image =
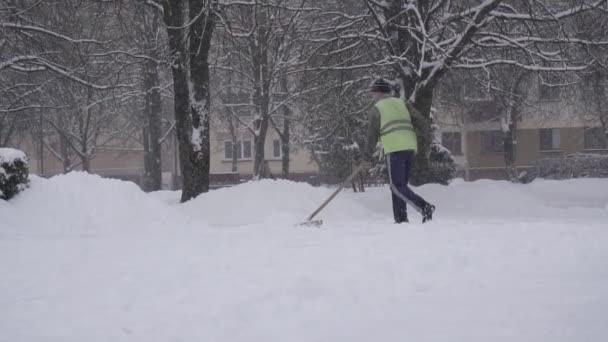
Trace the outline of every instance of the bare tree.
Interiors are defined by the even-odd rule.
[[[237,118],[252,134],[254,142],[254,160],[253,173],[255,178],[263,177],[265,162],[265,145],[269,127],[274,129],[280,137],[283,160],[282,174],[287,177],[289,173],[289,164],[291,113],[289,105],[301,92],[289,88],[289,75],[295,75],[298,67],[301,63],[296,53],[297,45],[296,37],[302,28],[302,14],[316,10],[307,6],[307,0],[282,0],[278,1],[256,0],[251,2],[228,2],[224,10],[223,23],[220,34],[225,38],[221,41],[228,43],[222,47],[226,52],[216,68],[228,78],[240,82],[228,86],[250,92],[250,102],[234,105],[247,106],[251,109],[250,119]]]
[[[173,77],[174,95],[174,105],[177,135],[179,144],[180,163],[182,176],[182,194],[181,201],[185,202],[209,190],[209,160],[210,156],[209,127],[209,111],[210,107],[209,86],[209,68],[208,59],[211,41],[217,18],[217,1],[211,0],[193,0],[187,1],[170,0],[161,2],[147,1],[163,12],[163,18],[168,34],[169,46],[172,58],[171,65]]]
[[[421,1],[391,0],[385,1],[365,0],[367,12],[347,15],[343,12],[326,11],[333,20],[328,20],[324,36],[317,39],[328,44],[339,39],[353,42],[351,47],[360,57],[350,57],[325,68],[330,69],[378,68],[391,71],[402,84],[402,97],[408,100],[426,116],[430,116],[434,88],[452,68],[481,69],[499,65],[509,65],[526,70],[541,71],[569,71],[582,70],[593,64],[593,60],[564,54],[568,49],[597,44],[601,42],[576,38],[573,30],[564,29],[571,18],[593,11],[605,10],[606,0],[582,1],[572,4],[564,2],[547,7],[543,1],[491,0],[450,1],[440,0]],[[419,138],[419,151],[414,178],[418,183],[431,181],[424,176],[429,174],[428,154],[431,141],[430,130],[421,126],[430,124],[429,119],[421,122],[414,122]],[[506,56],[501,52],[508,49],[517,53]],[[373,62],[363,62],[366,55]]]
[[[13,79],[22,75],[32,80],[16,87],[21,93],[14,93],[12,103],[18,103],[20,99],[29,98],[18,110],[24,114],[39,112],[43,122],[49,124],[52,130],[45,130],[40,122],[38,133],[57,131],[58,150],[50,143],[51,137],[43,137],[51,154],[61,160],[67,172],[77,164],[84,170],[89,171],[91,161],[95,156],[97,146],[104,140],[111,140],[116,132],[110,122],[120,117],[120,93],[131,86],[123,82],[128,72],[124,59],[113,51],[116,47],[112,41],[112,13],[114,8],[105,3],[90,1],[67,1],[63,2],[39,1],[8,2],[7,8],[2,8],[7,17],[0,25],[6,35],[6,44],[10,47],[8,58],[0,61],[2,78]],[[88,38],[73,38],[74,33]],[[80,160],[74,163],[72,153]]]
[[[142,104],[141,141],[144,151],[144,171],[143,188],[147,191],[153,191],[160,190],[162,186],[162,149],[163,137],[167,135],[163,130],[163,102],[162,95],[165,88],[165,80],[160,68],[169,66],[166,59],[166,34],[161,26],[161,13],[157,9],[138,3],[132,3],[127,5],[118,13],[124,38],[124,44],[133,46],[125,50],[138,62],[141,75],[140,80],[141,93],[134,94]]]

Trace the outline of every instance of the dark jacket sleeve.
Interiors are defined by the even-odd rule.
[[[366,159],[371,159],[375,151],[376,146],[379,138],[380,130],[380,113],[376,107],[372,107],[368,114],[368,123],[369,121],[367,136],[367,143],[365,153]]]

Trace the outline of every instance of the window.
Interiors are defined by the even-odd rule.
[[[243,158],[246,159],[251,159],[252,157],[252,142],[250,141],[243,141],[242,147],[243,153]]]
[[[461,134],[460,132],[443,132],[442,135],[442,145],[450,151],[454,155],[462,155]]]
[[[281,144],[280,140],[275,140],[277,139],[273,140],[273,157],[276,158],[280,158],[281,156]]]
[[[485,153],[494,152],[504,152],[503,133],[500,131],[482,131],[481,134],[481,152],[487,152]]]
[[[560,150],[560,130],[555,128],[551,129],[540,129],[540,150],[543,151]]]
[[[225,152],[224,158],[227,160],[229,160],[233,158],[233,145],[231,141],[228,141],[224,142],[224,154]]]
[[[252,158],[252,145],[251,141],[242,141],[244,142],[238,141],[234,146],[231,141],[224,141],[224,158],[227,160],[232,160],[234,152],[236,154],[236,158],[240,160],[246,160]]]
[[[584,133],[584,148],[588,150],[599,149],[607,149],[608,147],[605,131],[600,127],[594,127],[592,128],[585,128]]]

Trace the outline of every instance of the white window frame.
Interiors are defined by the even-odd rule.
[[[502,131],[498,130],[490,130],[486,131],[480,131],[480,153],[485,154],[504,153],[504,148],[502,135]],[[490,142],[492,143],[491,147],[499,146],[499,148],[486,149],[484,143],[484,134],[487,138],[491,138]]]
[[[237,154],[237,161],[249,161],[253,159],[253,142],[250,140],[238,140],[235,145],[233,145],[233,151],[231,152],[235,153],[235,151],[241,152]],[[224,143],[224,149],[223,160],[226,161],[232,161],[232,158],[226,158],[226,144],[230,143],[231,145],[232,141],[233,140],[225,140]],[[244,146],[245,141],[249,143],[251,148],[250,149],[249,157],[244,157],[245,153]],[[238,146],[235,150],[234,146]]]
[[[282,152],[282,144],[280,139],[273,139],[272,142],[273,143],[272,147],[273,149],[272,154],[273,158],[278,159],[283,157]],[[277,142],[277,140],[279,145],[278,152],[278,156],[274,154],[275,150],[275,142]]]
[[[561,149],[561,136],[560,129],[558,128],[548,128],[544,129],[540,129],[539,132],[539,145],[540,151],[560,151]],[[552,148],[548,149],[543,148],[542,144],[541,135],[543,130],[551,130],[551,147]]]
[[[240,141],[241,145],[242,160],[252,160],[253,158],[253,142],[250,140],[242,140],[244,141]],[[249,143],[249,156],[247,157],[245,157],[245,143]]]

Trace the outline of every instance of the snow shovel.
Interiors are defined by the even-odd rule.
[[[314,217],[331,202],[344,187],[344,185],[349,183],[364,169],[364,165],[362,164],[358,166],[353,171],[327,199],[309,216],[305,222],[298,224],[301,226],[313,226],[318,227],[322,225],[323,221],[319,219],[317,220],[313,220]]]

